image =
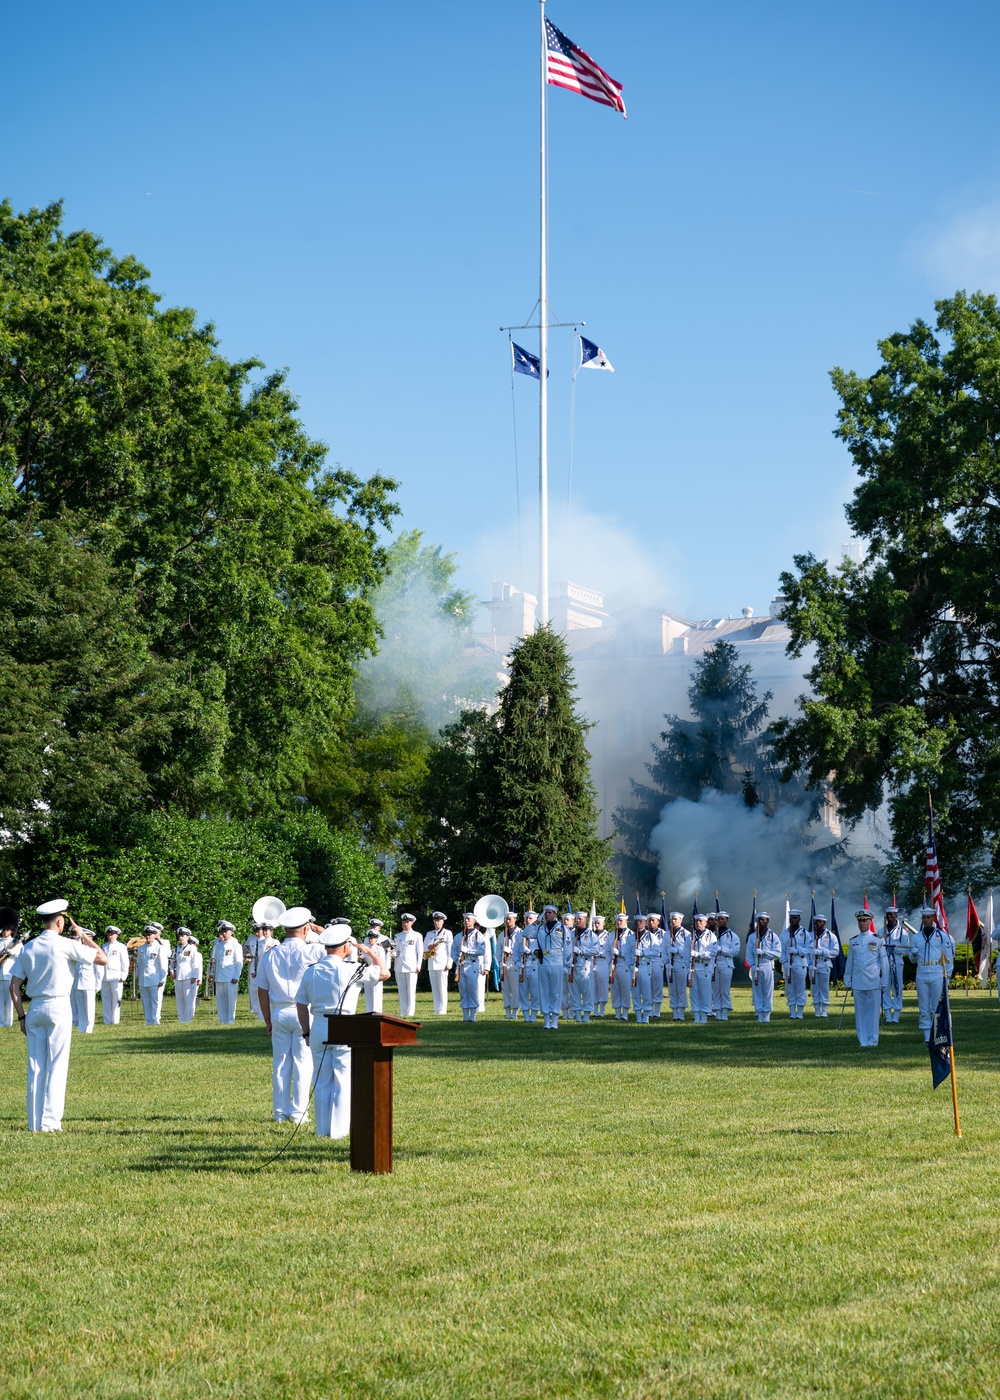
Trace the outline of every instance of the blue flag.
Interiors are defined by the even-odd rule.
[[[816,914],[815,898],[813,894],[811,901],[811,907],[808,927],[808,931],[810,934],[814,934],[814,925]]]
[[[699,910],[698,905],[697,896],[695,896],[693,904],[692,921],[699,916]]]
[[[581,368],[591,368],[603,370],[614,373],[614,368],[604,353],[597,344],[580,335],[581,357]]]
[[[842,980],[846,966],[846,960],[841,943],[839,927],[837,921],[835,906],[835,899],[832,895],[831,904],[830,931],[835,935],[837,943],[837,955],[831,968],[831,983]]]
[[[930,1053],[933,1087],[936,1088],[951,1075],[951,1049],[953,1044],[947,983],[947,977],[945,977],[941,996],[934,1017],[928,1048]]]
[[[641,903],[639,897],[638,892],[636,892],[635,917],[638,917],[642,915]]]
[[[668,925],[666,909],[665,908],[665,893],[661,890],[661,923],[663,928],[666,929]]]
[[[521,373],[540,380],[540,362],[539,357],[530,353],[511,341],[512,363],[514,373]]]

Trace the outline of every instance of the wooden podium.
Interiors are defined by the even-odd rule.
[[[351,1049],[351,1098],[350,1165],[352,1171],[381,1174],[392,1172],[393,1051],[397,1047],[417,1045],[416,1033],[421,1024],[378,1013],[367,1013],[358,1015],[328,1015],[327,1043],[346,1045]]]

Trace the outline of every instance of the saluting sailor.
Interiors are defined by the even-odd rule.
[[[135,950],[136,968],[136,978],[140,991],[146,1026],[158,1026],[160,1022],[165,982],[169,967],[170,945],[162,936],[164,926],[153,920],[144,927],[143,934],[145,941]]]
[[[611,949],[611,998],[615,1019],[627,1022],[631,1003],[633,970],[635,965],[635,936],[629,928],[627,913],[621,912],[615,916],[615,931]]]
[[[605,927],[605,915],[596,915],[592,932],[596,949],[593,961],[593,1016],[602,1020],[605,1016],[609,992],[609,979],[613,937]]]
[[[803,1019],[807,996],[806,980],[812,952],[812,937],[801,925],[801,910],[791,909],[789,915],[789,924],[783,940],[783,970],[790,1019]]]
[[[466,913],[463,918],[463,931],[455,936],[452,949],[452,959],[455,964],[463,1021],[475,1022],[479,1007],[480,978],[485,977],[488,964],[490,945],[478,926],[474,913]]]
[[[514,945],[519,932],[516,911],[510,910],[507,915],[498,940],[501,971],[501,989],[506,1020],[516,1020],[519,1004],[518,970],[514,956]]]
[[[830,984],[832,969],[841,952],[838,936],[828,929],[826,917],[822,915],[815,915],[813,921],[813,943],[810,964],[810,979],[814,1012],[817,1018],[827,1018],[830,998]]]
[[[769,914],[761,911],[758,915],[756,932],[747,937],[746,957],[750,967],[754,1008],[759,1023],[768,1023],[772,1014],[774,989],[774,963],[781,960],[782,952],[780,936],[770,928]]]
[[[692,934],[690,947],[691,1007],[696,1024],[706,1024],[712,1006],[712,980],[718,953],[718,936],[708,929],[708,915],[698,914],[693,917],[694,930]]]
[[[105,928],[105,944],[103,949],[106,959],[100,989],[103,1019],[105,1025],[116,1025],[120,1023],[122,988],[127,979],[129,971],[129,956],[128,949],[120,943],[121,929],[113,924]]]
[[[911,939],[910,961],[916,963],[916,986],[920,1028],[925,1042],[929,1040],[935,1012],[942,993],[944,977],[951,978],[954,962],[954,955],[950,948],[950,939],[936,923],[936,914],[933,907],[924,906],[921,910],[921,928]]]
[[[535,1022],[539,1011],[538,980],[539,965],[537,955],[537,912],[530,910],[525,913],[525,925],[515,941],[515,962],[517,967],[519,1004],[525,1022]]]
[[[10,980],[14,962],[23,944],[23,940],[19,932],[20,920],[16,910],[7,906],[0,908],[0,1026],[12,1027],[14,1023],[13,1004],[10,993]]]
[[[401,931],[395,936],[394,966],[399,995],[399,1013],[402,1017],[411,1018],[415,1015],[417,979],[423,959],[423,940],[414,928],[415,918],[410,912],[400,915]]]
[[[446,926],[446,915],[441,911],[434,911],[432,915],[432,931],[427,933],[423,940],[424,956],[427,966],[432,990],[434,1014],[443,1015],[447,1014],[448,992],[448,972],[452,965],[450,953],[453,936]]]
[[[193,1021],[197,1007],[198,990],[203,977],[203,959],[191,930],[184,925],[176,929],[177,942],[171,958],[171,973],[174,979],[176,1007],[178,1022],[189,1023]]]
[[[739,935],[729,927],[730,916],[727,911],[720,911],[716,917],[717,951],[712,982],[712,1004],[714,1014],[719,1021],[727,1021],[732,1010],[731,987],[735,962],[740,953],[741,943]]]
[[[861,1047],[877,1047],[879,1036],[879,1019],[883,989],[889,985],[888,959],[883,942],[877,934],[869,910],[857,910],[858,932],[850,939],[844,975],[844,987],[852,990],[855,1008],[856,1033]]]
[[[308,1039],[303,1036],[297,1004],[301,985],[307,969],[323,956],[323,946],[320,942],[307,943],[307,931],[321,932],[307,907],[297,906],[283,912],[278,922],[285,931],[285,940],[266,951],[258,965],[257,980],[260,1008],[272,1046],[272,1112],[275,1121],[306,1122],[313,1065]]]
[[[239,982],[243,965],[243,948],[235,938],[235,926],[227,920],[220,920],[210,959],[210,974],[214,983],[217,1016],[220,1024],[235,1024]]]
[[[665,942],[664,949],[667,987],[673,1021],[684,1021],[688,1003],[688,991],[687,986],[689,966],[690,937],[683,925],[683,913],[675,910],[670,913],[669,939]]]
[[[80,960],[76,965],[72,998],[74,1010],[74,1025],[81,1033],[92,1034],[94,1029],[97,991],[104,964],[98,964]],[[73,935],[77,940],[84,934],[88,936],[93,946],[97,948],[95,932],[89,929],[84,929]]]
[[[882,935],[889,965],[889,984],[883,995],[883,1010],[887,1023],[898,1023],[903,1005],[903,975],[905,958],[912,949],[910,934],[900,921],[898,908],[894,904],[886,907]]]
[[[73,940],[61,937],[66,921],[67,900],[57,899],[41,904],[36,912],[43,921],[43,931],[19,950],[11,972],[11,996],[18,1023],[27,1040],[28,1065],[27,1080],[27,1122],[30,1131],[61,1132],[72,1032],[71,996],[76,965],[83,962],[105,966],[105,955],[89,934],[68,918],[76,936]],[[23,1011],[22,988],[30,998],[29,1010]]]

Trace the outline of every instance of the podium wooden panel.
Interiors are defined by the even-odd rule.
[[[421,1025],[377,1012],[358,1015],[328,1015],[327,1043],[347,1045],[351,1050],[351,1100],[350,1165],[352,1171],[382,1174],[392,1172],[392,1140],[393,1052],[395,1048],[419,1044],[415,1035]]]

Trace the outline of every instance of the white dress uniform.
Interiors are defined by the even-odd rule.
[[[576,942],[576,965],[570,970],[573,980],[571,986],[571,1003],[574,1020],[585,1022],[589,1022],[594,1009],[594,971],[600,946],[597,933],[593,929],[588,927],[581,932]]]
[[[407,930],[402,930],[396,934],[394,941],[394,966],[399,995],[399,1015],[411,1019],[416,1013],[416,991],[418,975],[423,961],[423,939],[412,926]]]
[[[673,1020],[684,1021],[688,1003],[688,992],[687,983],[689,967],[690,933],[682,927],[677,930],[669,930],[665,938],[663,954],[666,973],[667,989]]]
[[[123,984],[127,981],[129,970],[129,951],[117,938],[108,938],[103,948],[108,963],[101,969],[103,975],[100,988],[103,1019],[105,1025],[120,1024],[121,1005]]]
[[[535,1022],[539,1010],[537,940],[535,934],[538,924],[530,924],[521,930],[515,942],[514,955],[517,969],[519,1004],[525,1022]]]
[[[790,1019],[803,1019],[807,996],[807,973],[812,961],[813,936],[801,924],[794,931],[789,928],[783,941],[783,970]]]
[[[650,975],[651,1020],[660,1020],[664,996],[665,972],[664,949],[668,935],[666,929],[661,922],[656,928],[648,926],[649,939],[648,946],[654,953],[649,965]]]
[[[136,948],[136,976],[140,991],[146,1024],[150,1026],[160,1025],[164,986],[169,967],[170,945],[165,940],[161,939],[148,944],[144,943]]]
[[[251,1010],[256,1019],[263,1021],[263,1016],[260,1009],[257,984],[257,971],[261,958],[268,949],[277,945],[279,941],[271,931],[261,932],[256,930],[243,943],[244,962],[248,970],[248,990]]]
[[[30,1131],[60,1131],[64,1109],[72,1026],[71,1000],[77,963],[94,963],[95,949],[47,929],[23,946],[13,964],[11,976],[22,980],[22,992],[32,999],[25,1015],[28,1062],[27,1085],[27,1118]]]
[[[381,980],[365,980],[363,984],[366,1013],[379,1014],[383,1013],[383,999],[385,982]],[[373,939],[371,928],[365,936],[365,942],[378,949],[382,956],[387,969],[391,969],[392,964],[394,944],[379,932]]]
[[[75,1026],[82,1034],[93,1034],[95,1021],[96,997],[102,968],[91,962],[80,961],[76,965],[72,997],[75,1008]],[[93,930],[87,931],[93,937]]]
[[[911,938],[910,961],[916,963],[916,984],[919,1018],[919,1026],[925,1041],[929,1040],[935,1012],[942,993],[944,976],[951,977],[954,961],[948,936],[935,925],[929,932],[921,928]],[[945,959],[944,968],[941,961],[943,954]]]
[[[458,975],[460,1002],[464,1021],[475,1022],[479,1009],[479,981],[485,975],[490,945],[484,935],[477,929],[455,935],[452,950],[452,959],[459,969]]]
[[[574,921],[564,919],[562,924],[563,930],[563,973],[560,1003],[560,1012],[564,1019],[569,1016],[570,1004],[570,987],[569,976],[572,965],[572,958],[577,930]]]
[[[860,1045],[864,1047],[877,1047],[879,1035],[879,1018],[883,989],[889,984],[888,959],[883,942],[873,927],[853,935],[849,944],[844,976],[844,987],[852,990],[855,1007],[856,1031]]]
[[[717,934],[717,950],[712,985],[712,1005],[716,1018],[721,1021],[727,1021],[732,1008],[731,988],[735,961],[739,956],[741,947],[739,935],[730,927]]]
[[[611,1000],[615,1019],[627,1021],[632,998],[632,980],[635,963],[635,934],[626,927],[615,933],[611,941]]]
[[[321,944],[307,944],[304,938],[287,938],[266,952],[260,960],[257,972],[258,989],[267,991],[270,1002],[272,1061],[272,1104],[274,1121],[307,1122],[309,1093],[313,1064],[309,1045],[303,1037],[296,1007],[305,973],[325,955]],[[350,972],[356,971],[356,964],[349,964]]]
[[[453,935],[446,927],[442,927],[440,933],[432,929],[423,938],[424,952],[430,980],[433,999],[434,1015],[446,1015],[448,1007],[448,974],[452,964],[450,954]]]
[[[509,1020],[516,1020],[519,1007],[519,987],[518,978],[519,970],[514,957],[514,947],[521,930],[516,927],[512,929],[506,926],[498,930],[498,949],[501,967],[501,987],[505,1016]]]
[[[6,952],[8,956],[0,964],[0,1026],[12,1027],[14,1023],[13,1005],[10,994],[10,983],[14,962],[23,945],[21,937],[8,935],[0,939],[0,954]]]
[[[186,945],[177,944],[171,957],[171,972],[174,979],[177,1017],[179,1022],[188,1023],[193,1021],[197,1007],[198,992],[203,976],[203,957],[196,945],[189,941]]]
[[[691,978],[690,1001],[695,1024],[705,1024],[712,1009],[713,979],[718,952],[718,940],[716,934],[707,928],[700,933],[696,930],[692,933],[689,953]]]
[[[210,974],[214,982],[217,1017],[220,1024],[235,1024],[239,982],[243,965],[243,947],[232,935],[226,941],[216,937],[213,946],[210,961]]]
[[[903,976],[905,959],[912,949],[911,935],[898,921],[891,929],[884,927],[882,935],[889,964],[889,984],[883,995],[883,1009],[887,1023],[898,1023],[903,1005]]]
[[[648,1024],[652,1010],[652,965],[658,961],[662,964],[662,946],[655,946],[648,926],[635,932],[635,955],[636,961],[633,971],[632,999],[637,1024]]]
[[[351,1086],[351,1050],[347,1045],[325,1044],[326,1024],[322,1019],[327,1013],[354,1014],[362,985],[368,986],[379,974],[375,965],[367,964],[362,975],[363,983],[358,980],[358,962],[325,955],[305,969],[296,998],[298,1005],[308,1006],[313,1020],[310,1043],[316,1136],[337,1139],[347,1137],[350,1132]]]
[[[812,950],[810,958],[810,976],[812,997],[815,1015],[819,1018],[827,1018],[830,998],[830,981],[834,964],[842,951],[838,936],[825,927],[822,932],[814,932]]]
[[[602,1020],[605,1016],[609,992],[610,963],[612,954],[613,936],[609,930],[596,928],[592,930],[596,945],[596,950],[593,961],[593,1014],[595,1018]]]
[[[567,938],[564,925],[558,921],[550,926],[543,919],[534,926],[541,958],[538,977],[539,1001],[544,1028],[556,1030],[558,1025],[564,976],[565,945],[572,940]]]
[[[754,1008],[759,1023],[769,1023],[773,1007],[774,983],[774,964],[781,959],[782,952],[780,936],[773,930],[769,928],[762,934],[755,932],[747,937],[746,957],[750,967]]]

